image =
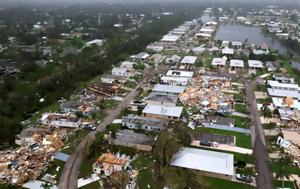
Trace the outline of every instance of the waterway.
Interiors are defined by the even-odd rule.
[[[273,39],[272,37],[268,36],[265,35],[262,31],[260,27],[256,26],[250,26],[238,24],[221,24],[219,26],[214,39],[219,40],[236,41],[245,42],[246,40],[250,43],[253,43],[257,45],[267,44],[269,47],[275,50],[278,50],[279,53],[284,54],[285,54],[292,51],[293,50],[289,49],[280,43],[277,39]]]

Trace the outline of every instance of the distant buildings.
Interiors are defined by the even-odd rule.
[[[159,131],[163,130],[168,126],[168,122],[160,119],[150,118],[139,116],[127,115],[129,116],[124,117],[122,121],[122,126],[131,129],[141,129],[151,131]]]

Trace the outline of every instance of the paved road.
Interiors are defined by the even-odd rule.
[[[83,159],[88,153],[90,145],[94,142],[96,133],[104,131],[107,126],[113,122],[113,121],[120,113],[138,94],[137,88],[145,86],[143,85],[147,83],[149,79],[153,78],[154,75],[161,73],[166,70],[160,67],[156,72],[148,70],[144,71],[144,79],[140,82],[138,84],[135,89],[130,92],[119,104],[116,108],[107,112],[108,114],[101,124],[97,126],[97,130],[89,133],[76,148],[73,153],[69,158],[65,165],[61,176],[59,181],[58,188],[61,189],[77,189],[77,181],[79,168],[81,163]]]
[[[256,180],[257,188],[260,189],[274,189],[274,180],[271,169],[270,168],[268,164],[268,154],[266,149],[266,145],[264,135],[264,131],[261,124],[259,112],[258,112],[256,100],[255,95],[255,91],[256,81],[246,81],[245,83],[246,97],[248,105],[248,109],[250,113],[251,125],[250,129],[251,133],[251,137],[253,149],[253,152],[255,160],[255,167],[257,175]]]

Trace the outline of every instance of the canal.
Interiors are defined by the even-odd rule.
[[[238,24],[220,24],[215,36],[215,40],[239,41],[242,42],[248,41],[249,43],[253,43],[257,45],[267,44],[270,48],[277,50],[278,50],[279,53],[284,54],[285,54],[292,51],[293,50],[289,49],[283,45],[277,40],[269,36],[266,36],[262,31],[260,27],[256,26],[249,26]]]

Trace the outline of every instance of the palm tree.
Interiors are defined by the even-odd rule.
[[[288,155],[283,155],[279,160],[279,169],[276,173],[276,179],[280,179],[282,182],[282,188],[284,188],[284,178],[289,179],[290,175],[291,175],[289,171],[289,165],[291,165],[292,161],[291,157]]]

